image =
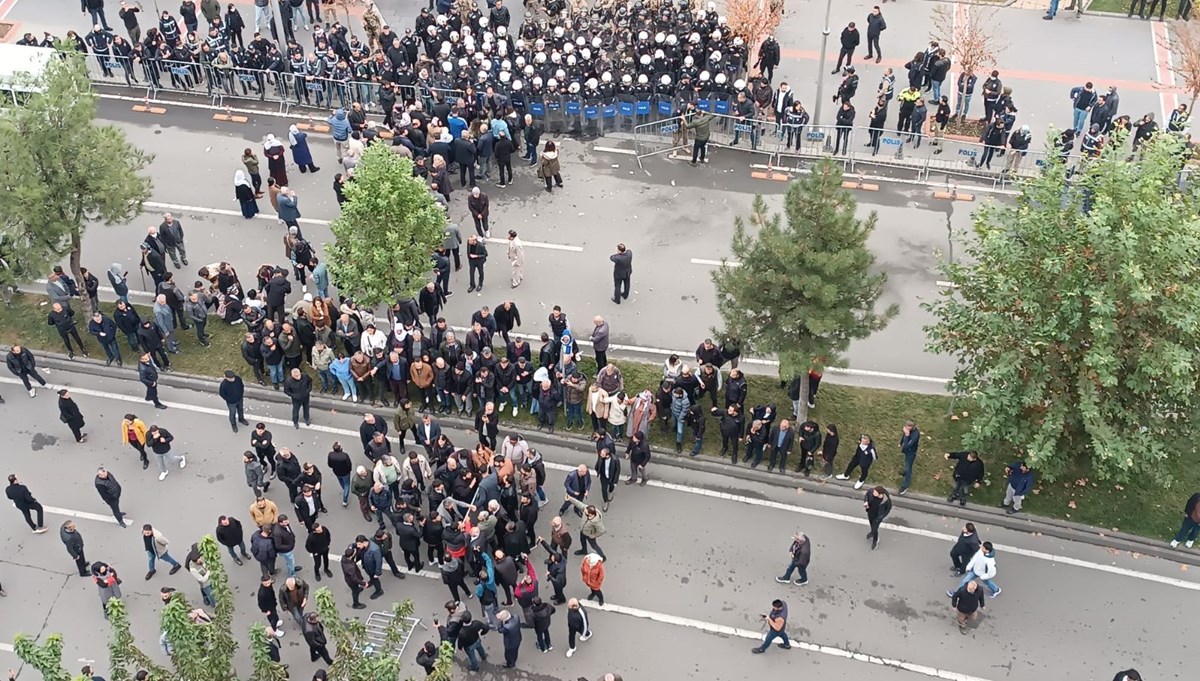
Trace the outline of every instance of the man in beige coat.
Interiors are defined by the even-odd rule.
[[[512,269],[511,274],[511,287],[515,288],[521,284],[523,280],[523,267],[525,255],[523,242],[519,238],[515,230],[509,230],[508,235],[509,244],[507,254]]]

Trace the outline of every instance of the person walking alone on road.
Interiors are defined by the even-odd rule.
[[[1171,548],[1177,548],[1180,542],[1185,542],[1186,548],[1192,548],[1197,537],[1200,532],[1200,492],[1191,495],[1185,506],[1184,516],[1180,529],[1171,543]]]
[[[246,426],[250,425],[244,417],[244,382],[238,375],[231,370],[226,370],[224,374],[225,379],[220,382],[219,394],[227,405],[230,424],[233,432],[238,432],[238,423]]]
[[[619,305],[622,300],[627,300],[629,296],[632,271],[632,251],[628,249],[624,243],[618,243],[617,252],[609,257],[614,264],[613,269],[614,291],[612,301]]]
[[[302,410],[305,426],[311,425],[310,416],[310,400],[312,385],[312,378],[298,369],[292,369],[290,376],[284,383],[284,391],[291,399],[293,428],[299,429],[299,419]]]
[[[175,455],[171,453],[171,443],[174,438],[170,432],[156,425],[151,425],[148,431],[148,440],[152,450],[155,454],[158,467],[160,471],[159,480],[164,480],[168,474],[168,463],[178,462],[180,469],[186,468],[186,457],[182,455]]]
[[[1033,471],[1025,461],[1011,463],[1005,470],[1007,481],[1005,499],[998,505],[1002,508],[1008,507],[1006,512],[1011,515],[1021,511],[1024,497],[1028,495],[1032,488],[1035,476]]]
[[[882,53],[879,41],[882,31],[887,30],[887,25],[881,13],[880,7],[876,5],[872,9],[867,18],[867,43],[868,51],[866,57],[868,59],[874,57],[877,64],[881,61]]]
[[[856,468],[860,468],[860,476],[853,489],[861,489],[867,478],[871,466],[877,458],[877,454],[870,436],[865,434],[860,437],[860,444],[843,474],[836,476],[837,480],[848,480],[851,474]]]
[[[596,553],[588,553],[581,563],[581,579],[590,592],[586,600],[597,600],[600,606],[604,606],[604,599],[602,588],[606,574],[604,558]]]
[[[120,527],[126,528],[125,515],[120,508],[120,499],[122,492],[122,487],[113,475],[101,465],[98,469],[94,484],[101,498],[110,508]]]
[[[21,513],[34,534],[42,534],[48,530],[44,526],[44,511],[42,506],[32,495],[28,488],[19,482],[18,477],[11,473],[8,477],[8,485],[6,489],[6,496]],[[36,513],[37,517],[36,525],[31,516],[31,513]]]
[[[183,566],[169,554],[169,542],[167,538],[150,524],[144,524],[142,530],[143,542],[148,562],[148,571],[145,578],[148,582],[156,573],[156,563],[160,560],[173,566],[168,575],[175,575]]]
[[[983,542],[980,549],[966,566],[966,571],[957,588],[961,589],[970,581],[979,580],[990,590],[993,598],[998,597],[1002,592],[1001,588],[993,581],[997,574],[996,555],[992,542]],[[947,591],[947,596],[954,597],[954,591]]]
[[[767,649],[772,641],[778,638],[783,640],[777,645],[782,649],[791,649],[791,645],[786,630],[788,610],[785,602],[776,598],[772,603],[771,612],[760,617],[768,624],[768,629],[760,646],[751,649],[751,653],[760,654]]]
[[[146,394],[144,400],[154,403],[155,408],[162,409],[168,408],[158,400],[158,395],[157,384],[159,373],[158,369],[151,360],[151,356],[148,352],[141,355],[138,368],[139,381],[146,387]]]
[[[488,255],[485,243],[475,235],[471,235],[468,239],[467,253],[469,272],[469,287],[468,292],[482,292],[484,280],[484,268]],[[478,277],[478,285],[475,283]]]
[[[568,649],[565,656],[569,658],[576,652],[576,636],[578,635],[580,641],[587,641],[592,635],[590,628],[590,619],[586,610],[578,599],[572,597],[568,602],[568,611],[567,615],[568,627]]]
[[[871,540],[871,550],[876,550],[879,540],[879,526],[892,509],[892,502],[886,489],[881,486],[875,486],[866,493],[864,503],[870,529],[866,536]]]
[[[978,619],[985,607],[984,594],[975,580],[970,580],[951,595],[951,601],[960,634],[967,634],[967,622]]]
[[[73,520],[66,520],[60,528],[60,539],[63,543],[69,555],[75,562],[80,577],[89,577],[89,565],[84,552],[84,541],[77,529]]]
[[[36,391],[32,386],[29,379],[34,378],[42,387],[47,384],[36,369],[36,361],[34,355],[27,349],[18,344],[14,344],[6,356],[6,364],[9,371],[20,379],[31,398],[36,396]]]
[[[797,532],[793,537],[793,541],[789,550],[790,560],[788,567],[783,576],[775,578],[777,582],[785,584],[789,582],[794,571],[798,574],[794,584],[798,586],[805,586],[808,582],[807,568],[811,559],[811,540],[802,532]]]
[[[516,288],[523,282],[523,269],[525,258],[525,251],[523,243],[515,230],[509,230],[508,235],[509,242],[507,256],[511,266],[511,288]]]
[[[59,397],[58,401],[59,415],[60,420],[69,427],[77,443],[83,443],[87,441],[86,434],[81,431],[85,424],[83,416],[78,406],[71,397],[69,391],[65,388],[58,391]]]

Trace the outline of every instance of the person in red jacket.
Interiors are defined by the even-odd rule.
[[[604,563],[604,559],[596,553],[589,553],[581,563],[581,580],[591,590],[587,600],[598,600],[600,605],[604,606],[604,597],[601,589],[606,575]]]

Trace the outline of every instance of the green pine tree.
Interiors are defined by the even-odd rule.
[[[0,147],[5,151],[0,170],[0,252],[5,266],[0,267],[0,285],[26,282],[45,275],[50,265],[70,253],[70,269],[80,281],[81,237],[87,224],[125,225],[139,214],[151,191],[151,181],[144,171],[152,159],[127,141],[124,131],[115,126],[95,124],[96,101],[81,54],[72,48],[63,48],[62,59],[51,60],[44,75],[31,81],[40,91],[20,106],[4,108],[0,120]]]
[[[354,179],[346,184],[346,202],[331,227],[336,242],[325,245],[331,278],[338,289],[368,307],[414,296],[425,283],[431,268],[431,254],[442,242],[446,215],[422,181],[412,176],[412,160],[399,157],[385,144],[373,144],[368,147],[355,170]]]
[[[964,258],[942,265],[941,277],[954,284],[926,307],[937,319],[927,330],[930,350],[954,356],[960,362],[952,385],[957,393],[975,399],[966,447],[1000,446],[1020,452],[1049,479],[1091,471],[1101,478],[1122,481],[1138,475],[1168,484],[1166,461],[1195,452],[1200,383],[1200,191],[1195,182],[1179,182],[1186,147],[1180,138],[1162,133],[1129,158],[1124,135],[1115,135],[1100,158],[1086,160],[1073,169],[1054,156],[1040,174],[1022,183],[1015,203],[986,203],[975,215]]]
[[[731,246],[732,258],[713,273],[718,309],[725,329],[720,333],[738,344],[744,352],[775,356],[779,361],[781,378],[803,377],[800,420],[807,420],[808,370],[814,366],[841,366],[851,341],[864,338],[881,329],[899,312],[895,304],[878,313],[875,306],[886,284],[886,274],[875,270],[875,258],[865,245],[878,220],[874,211],[863,221],[856,216],[857,203],[851,193],[841,186],[842,174],[837,165],[825,159],[814,166],[810,174],[790,183],[784,199],[784,215],[771,215],[762,196],[756,196],[748,219],[737,218]]]

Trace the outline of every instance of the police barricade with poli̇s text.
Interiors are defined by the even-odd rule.
[[[876,129],[867,127],[859,127],[854,129],[848,144],[848,150],[852,168],[860,165],[884,168],[893,168],[915,171],[919,178],[925,167],[926,161],[924,155],[919,148],[915,148],[917,138],[911,134],[885,128]]]
[[[821,126],[808,125],[804,126],[789,126],[785,124],[781,128],[781,135],[777,140],[775,165],[782,169],[799,170],[801,159],[811,159],[827,156],[847,167],[851,160],[849,155],[833,155],[836,127],[831,125]],[[852,138],[850,144],[854,143]]]
[[[1002,146],[991,147],[977,141],[966,141],[947,137],[940,140],[938,148],[942,153],[927,152],[923,176],[924,181],[931,182],[943,177],[948,182],[953,178],[966,178],[979,182],[991,183],[994,188],[999,188],[1007,181],[1008,175],[1005,171],[1011,152]]]

